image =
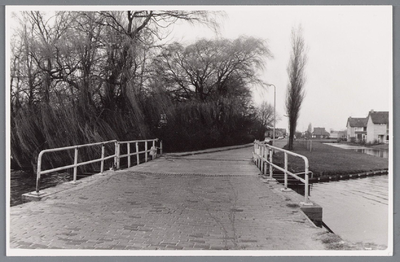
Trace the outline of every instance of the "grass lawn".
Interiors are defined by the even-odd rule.
[[[311,153],[300,141],[295,141],[293,152],[306,156],[309,161],[309,169],[313,172],[316,177],[327,175],[344,174],[351,174],[364,172],[368,171],[388,169],[388,159],[373,156],[346,149],[342,149],[337,147],[326,145],[320,142],[313,141]],[[289,169],[296,172],[304,171],[304,161],[298,157],[289,156]],[[274,159],[283,166],[283,153],[276,153]]]

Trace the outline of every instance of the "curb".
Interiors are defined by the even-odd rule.
[[[236,149],[244,148],[249,147],[254,145],[254,143],[249,143],[247,144],[239,145],[224,147],[207,149],[203,150],[186,152],[174,153],[164,153],[163,156],[169,156],[173,157],[186,156],[202,154],[209,153],[219,152],[231,150]]]

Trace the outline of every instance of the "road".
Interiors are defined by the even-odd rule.
[[[281,192],[279,185],[265,183],[259,175],[259,171],[251,161],[252,147],[226,151],[181,157],[175,156],[166,156],[125,170],[111,171],[85,179],[80,183],[54,194],[39,202],[30,202],[10,208],[10,247],[12,252],[21,249],[73,249],[140,250],[322,250],[326,248],[320,239],[327,231],[315,227],[305,216],[289,193]]]

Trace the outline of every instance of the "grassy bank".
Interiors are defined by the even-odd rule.
[[[295,141],[293,152],[306,156],[309,161],[309,169],[313,172],[315,177],[319,177],[344,174],[353,174],[370,171],[388,169],[388,159],[373,156],[357,152],[352,150],[348,150],[326,145],[320,142],[313,142],[311,153],[301,141]],[[304,171],[304,161],[300,158],[289,156],[289,164],[288,168],[296,172]],[[283,153],[276,153],[274,159],[283,166]]]

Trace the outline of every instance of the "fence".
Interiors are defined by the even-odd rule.
[[[308,151],[312,152],[313,146],[313,141],[310,139],[299,139],[295,141],[297,142],[297,143],[308,150]]]
[[[73,181],[76,182],[77,176],[77,168],[80,166],[101,162],[100,167],[100,173],[104,173],[104,162],[109,159],[114,159],[114,168],[119,169],[120,167],[120,162],[121,158],[127,158],[127,163],[128,169],[131,165],[131,156],[136,156],[136,164],[140,164],[140,155],[144,153],[144,161],[147,162],[149,153],[153,159],[156,158],[158,150],[162,155],[162,140],[159,144],[159,148],[155,146],[158,139],[152,139],[150,140],[144,140],[122,141],[113,140],[109,141],[79,145],[43,150],[39,153],[37,163],[36,186],[36,193],[39,194],[40,181],[41,175],[68,169],[73,168]],[[67,151],[70,150],[74,150],[74,164],[63,166],[46,170],[41,170],[43,154],[53,152]],[[78,162],[79,149],[89,147],[97,147],[101,145],[101,154],[100,158],[83,162]],[[114,154],[105,157],[105,147],[109,144],[114,144]],[[121,154],[121,145],[126,145],[126,154]],[[144,151],[139,151],[139,146],[144,142]],[[135,143],[135,151],[131,153],[131,145]],[[150,142],[152,147],[147,146]]]
[[[273,168],[284,172],[284,189],[288,189],[288,175],[304,183],[305,189],[305,202],[302,204],[309,205],[313,205],[309,200],[309,174],[312,174],[309,170],[309,163],[307,157],[276,147],[270,145],[256,140],[254,143],[254,147],[253,158],[258,168],[260,168],[262,174],[266,174],[269,170],[269,178],[273,180]],[[290,172],[288,169],[288,155],[298,157],[304,160],[304,172],[296,173]],[[273,163],[273,157],[274,151],[283,152],[284,154],[284,168],[278,165]],[[303,175],[304,173],[304,179],[298,175]]]

